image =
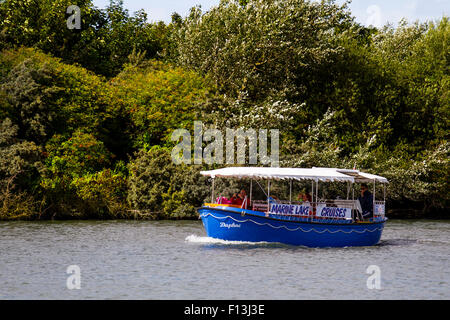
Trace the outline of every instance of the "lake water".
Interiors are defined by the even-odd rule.
[[[450,222],[425,220],[417,221],[388,220],[380,244],[375,247],[314,249],[277,244],[259,243],[237,243],[214,240],[206,237],[201,221],[117,221],[14,222],[0,222],[0,299],[258,299],[450,299],[450,267],[449,262]],[[81,289],[68,290],[66,283],[68,278],[67,267],[76,264],[80,270]],[[368,289],[368,278],[378,275],[380,280],[380,289]],[[371,264],[378,272],[374,274],[365,272]]]

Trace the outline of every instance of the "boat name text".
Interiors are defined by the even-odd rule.
[[[221,222],[220,225],[221,228],[226,228],[230,229],[231,228],[239,228],[242,226],[239,224],[234,223],[234,222],[230,224],[223,222]]]

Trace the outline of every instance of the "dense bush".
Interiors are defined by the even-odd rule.
[[[159,148],[149,151],[141,150],[137,153],[134,161],[130,162],[129,169],[128,201],[133,208],[143,210],[149,210],[161,216],[162,207],[161,207],[163,200],[162,195],[168,191],[170,187],[170,181],[175,169],[168,152]]]
[[[111,87],[114,93],[114,103],[118,103],[129,115],[134,131],[134,138],[138,147],[148,148],[153,145],[163,145],[170,142],[170,134],[174,128],[192,127],[192,123],[199,114],[197,110],[199,105],[204,102],[210,93],[210,89],[207,82],[195,72],[189,71],[160,62],[152,61],[138,67],[129,65],[115,78],[111,82]]]
[[[135,159],[129,164],[129,172],[128,201],[131,207],[143,211],[148,211],[156,218],[168,218],[175,219],[196,217],[195,208],[200,207],[210,193],[209,186],[206,179],[199,174],[200,168],[195,166],[180,165],[178,166],[173,164],[169,151],[161,148],[154,148],[148,151],[142,149],[137,153]]]
[[[194,68],[211,76],[222,90],[237,97],[240,91],[247,92],[253,100],[258,100],[272,93],[282,92],[290,98],[306,95],[309,88],[317,85],[316,81],[324,81],[320,77],[333,64],[341,49],[333,38],[333,32],[346,30],[351,24],[350,14],[337,5],[326,2],[321,3],[292,0],[281,1],[277,0],[266,1],[262,0],[249,1],[244,6],[240,1],[227,0],[203,14],[198,7],[194,8],[173,35],[178,46],[174,54],[176,61],[182,65]]]
[[[109,218],[125,218],[130,217],[126,203],[127,184],[126,177],[119,172],[115,172],[110,169],[104,169],[104,170],[93,173],[86,174],[81,177],[73,179],[72,184],[75,190],[77,197],[83,201],[83,211],[92,217]]]
[[[0,219],[5,219],[28,218],[35,216],[41,209],[38,202],[35,198],[37,191],[35,187],[39,180],[39,172],[43,166],[42,160],[43,158],[40,148],[32,142],[26,141],[22,141],[18,137],[18,127],[12,124],[11,119],[7,118],[0,123]]]
[[[77,131],[66,141],[64,137],[55,135],[46,145],[46,151],[48,155],[46,161],[46,168],[42,175],[41,186],[44,190],[48,200],[54,208],[50,211],[54,214],[62,217],[75,215],[78,216],[88,216],[92,215],[97,216],[95,210],[102,210],[104,206],[98,205],[104,201],[108,201],[108,199],[101,199],[94,206],[90,203],[101,195],[105,195],[109,192],[111,197],[115,194],[117,188],[121,189],[121,180],[111,176],[110,171],[103,171],[103,169],[109,166],[112,156],[105,147],[103,143],[90,134]],[[103,189],[110,187],[106,193]]]

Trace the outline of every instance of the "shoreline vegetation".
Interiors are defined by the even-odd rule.
[[[185,18],[174,12],[171,23],[149,22],[143,10],[130,14],[120,1],[111,1],[107,9],[97,9],[90,0],[78,1],[81,12],[81,29],[67,28],[69,0],[51,1],[0,0],[0,220],[79,219],[197,219],[196,208],[210,198],[210,181],[199,174],[200,170],[217,168],[224,165],[174,165],[170,153],[177,143],[170,139],[172,131],[182,128],[193,132],[193,121],[201,121],[206,128],[279,129],[280,167],[330,167],[355,168],[384,176],[390,181],[386,194],[387,216],[394,218],[449,218],[449,151],[450,78],[449,58],[450,26],[448,17],[424,23],[400,21],[397,27],[373,28],[356,23],[349,9],[332,1],[272,0],[224,0],[206,12],[195,6]],[[216,181],[216,194],[229,195],[249,185],[247,181]],[[272,191],[284,199],[288,189],[280,183]],[[322,191],[331,196],[338,194],[337,186]],[[297,189],[308,187],[299,183]]]

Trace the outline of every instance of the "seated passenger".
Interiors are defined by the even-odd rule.
[[[242,189],[239,194],[234,194],[232,198],[231,199],[231,203],[234,205],[238,205],[243,207],[244,208],[248,208],[249,202],[248,197],[247,199],[246,191],[243,189]],[[244,206],[242,206],[244,202],[245,200],[245,202]]]
[[[312,200],[312,197],[310,193],[308,192],[307,192],[304,194],[305,198],[303,200],[306,202],[310,202],[311,204]]]
[[[231,199],[229,199],[225,197],[219,197],[216,199],[216,203],[219,204],[231,204]]]
[[[312,197],[311,196],[309,192],[304,192],[299,193],[297,200],[303,205],[308,206],[310,207],[309,211],[309,215],[313,215]],[[314,209],[315,211],[315,208]]]
[[[305,191],[301,192],[300,192],[297,198],[299,200],[297,201],[304,202],[311,202],[312,200],[312,198],[309,192],[303,192]]]
[[[278,201],[279,199],[275,196],[269,196],[268,198],[268,202],[271,203],[277,203],[280,201]]]

